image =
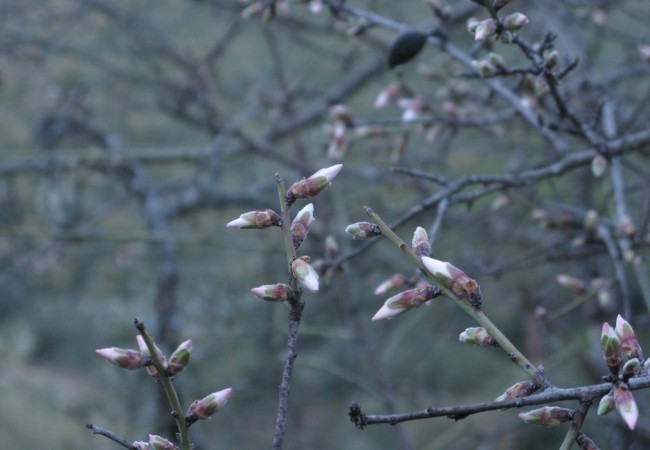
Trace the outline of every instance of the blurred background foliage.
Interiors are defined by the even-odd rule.
[[[0,3],[0,284],[0,396],[0,440],[6,448],[117,448],[114,444],[85,430],[88,421],[137,441],[154,432],[170,436],[167,410],[160,407],[161,392],[143,372],[125,372],[95,357],[96,347],[135,347],[133,317],[141,318],[167,353],[188,337],[195,343],[191,366],[176,381],[184,403],[231,385],[235,391],[228,406],[208,422],[193,426],[197,449],[269,447],[272,439],[278,387],[286,343],[287,307],[255,300],[249,288],[286,280],[286,260],[279,232],[225,229],[225,224],[247,210],[279,207],[273,176],[278,172],[290,183],[339,161],[345,166],[333,185],[314,200],[316,221],[300,253],[322,259],[325,236],[334,236],[340,245],[340,268],[316,294],[308,293],[291,400],[285,449],[448,449],[557,448],[566,431],[525,426],[512,411],[481,414],[458,422],[439,419],[358,430],[347,419],[347,404],[358,400],[367,412],[387,413],[492,400],[524,376],[500,351],[459,344],[458,333],[473,324],[445,298],[384,323],[369,321],[387,297],[373,296],[375,286],[398,271],[411,276],[414,268],[387,239],[366,248],[344,236],[345,225],[365,219],[363,205],[372,206],[409,243],[415,226],[433,227],[439,204],[426,203],[444,184],[465,176],[516,173],[560,158],[537,130],[513,113],[505,120],[466,126],[449,118],[485,119],[511,108],[460,64],[431,45],[403,69],[387,70],[384,58],[396,30],[373,26],[357,36],[347,32],[364,21],[338,20],[326,8],[317,15],[294,1],[270,23],[240,18],[244,3],[228,0],[110,2],[105,0],[11,0]],[[573,223],[591,208],[611,223],[618,221],[609,177],[594,178],[588,164],[567,173],[448,205],[435,238],[432,256],[455,263],[480,282],[487,314],[560,387],[597,383],[606,370],[599,353],[600,327],[623,310],[620,285],[603,242],[575,245],[585,230]],[[534,43],[554,31],[563,66],[579,57],[579,65],[564,81],[573,109],[595,128],[603,98],[617,99],[624,134],[647,129],[650,73],[637,54],[637,44],[648,41],[649,3],[642,1],[547,1],[514,1],[508,10],[526,12],[531,22],[521,34]],[[625,156],[626,202],[637,232],[632,244],[639,257],[648,251],[648,149]],[[647,448],[650,431],[646,391],[635,393],[642,417],[634,435],[625,430],[618,416],[590,417],[584,429],[605,448]],[[376,111],[371,107],[380,90],[398,80],[423,96],[438,122],[406,127],[396,105]],[[430,30],[437,23],[425,2],[364,1],[347,2],[417,29]],[[380,124],[384,131],[379,137],[359,138],[350,130],[344,155],[330,155],[331,104],[345,103],[356,125]],[[569,312],[544,320],[578,296],[554,282],[561,272],[589,281],[600,276],[612,282],[608,300],[595,294]],[[485,19],[485,11],[470,1],[452,3],[454,18],[447,28],[449,40],[464,52],[481,54],[464,24],[472,14]],[[648,314],[637,272],[626,265],[632,321],[643,345],[649,343]],[[510,77],[503,83],[542,111],[553,106],[521,91],[522,78]],[[514,46],[494,45],[511,66],[523,66],[527,61]],[[591,147],[582,137],[566,131],[570,152]],[[417,169],[435,179],[412,176]]]

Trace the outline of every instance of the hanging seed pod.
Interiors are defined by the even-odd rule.
[[[388,64],[389,68],[404,64],[418,55],[426,43],[428,35],[419,31],[410,30],[400,33],[391,45],[388,54]]]

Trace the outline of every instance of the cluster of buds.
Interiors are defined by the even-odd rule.
[[[288,209],[299,199],[312,198],[328,187],[341,170],[342,165],[338,164],[333,166],[319,170],[309,177],[296,182],[287,190],[284,200],[284,206]],[[317,273],[310,263],[310,256],[300,256],[294,258],[290,263],[291,276],[303,287],[313,292],[319,291],[319,278]],[[314,206],[310,202],[298,212],[289,227],[288,233],[290,234],[294,251],[298,249],[307,237],[310,227],[314,221]],[[265,301],[276,302],[285,302],[295,298],[294,291],[291,286],[283,283],[275,283],[252,288],[251,292],[257,297]],[[239,226],[252,220],[266,213],[270,219],[272,210],[268,209],[264,212],[253,212],[244,214],[238,219],[227,224],[231,228],[267,228],[264,226]],[[276,220],[260,221],[265,224],[272,222],[271,225],[284,226],[282,219],[278,216]],[[341,110],[340,115],[345,113]]]
[[[155,367],[145,340],[141,335],[137,335],[136,340],[138,344],[139,351],[131,349],[124,349],[115,347],[99,349],[96,350],[96,354],[119,367],[129,370],[139,369],[145,367],[149,374],[156,380],[160,380],[160,375]],[[172,376],[184,370],[189,365],[192,348],[192,340],[186,340],[180,344],[168,359],[154,343],[157,356],[163,367],[166,375]]]
[[[496,53],[490,52],[485,58],[478,60],[471,61],[473,67],[481,77],[486,78],[494,76],[503,73],[506,69],[505,62],[502,56]]]
[[[468,301],[476,310],[480,310],[482,305],[482,297],[480,292],[480,288],[476,281],[468,276],[461,270],[457,268],[448,262],[440,261],[426,256],[421,258],[424,265],[428,272],[444,287],[461,299]]]
[[[601,345],[604,359],[614,379],[614,384],[611,391],[600,400],[598,415],[604,415],[615,409],[617,410],[630,429],[634,429],[638,416],[638,409],[634,398],[627,385],[627,381],[631,378],[647,374],[650,366],[650,359],[642,363],[643,355],[632,326],[618,314],[615,327],[611,327],[608,323],[604,323],[601,335]]]
[[[389,319],[408,310],[418,307],[436,297],[442,295],[442,291],[437,287],[430,285],[423,286],[425,287],[411,289],[404,291],[388,299],[380,310],[372,318],[373,321],[385,319]]]

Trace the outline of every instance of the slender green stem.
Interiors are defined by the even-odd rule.
[[[193,446],[191,442],[180,401],[171,380],[167,373],[161,360],[158,355],[157,349],[151,336],[146,332],[144,324],[139,319],[135,319],[135,326],[145,341],[154,365],[159,375],[160,380],[172,410],[172,416],[177,424],[179,442],[181,450],[191,450]]]
[[[453,300],[457,305],[478,322],[499,345],[508,355],[510,359],[532,377],[536,374],[535,368],[521,352],[506,337],[495,324],[493,324],[483,311],[474,307],[466,300],[458,296],[452,291],[445,286],[439,285],[445,295]],[[383,234],[398,246],[403,253],[412,260],[417,267],[430,279],[436,281],[435,276],[427,270],[422,261],[406,243],[397,236],[383,220],[370,208],[364,206],[364,211],[380,228]]]
[[[567,432],[559,450],[569,450],[572,448],[573,444],[574,443],[577,436],[577,432],[574,428],[570,428]]]

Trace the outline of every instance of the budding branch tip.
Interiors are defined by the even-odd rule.
[[[370,207],[366,206],[364,206],[363,209],[364,209],[364,213],[369,216],[373,213],[373,211]]]

